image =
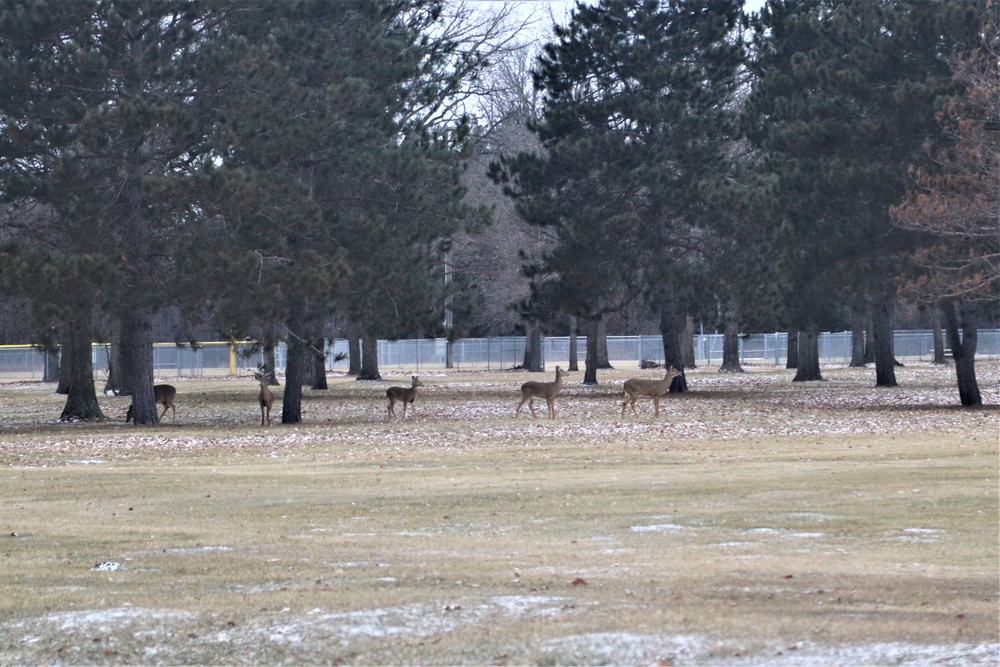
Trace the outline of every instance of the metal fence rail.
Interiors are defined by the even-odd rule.
[[[263,362],[262,353],[250,344],[205,343],[196,347],[161,344],[154,345],[154,370],[157,377],[197,377],[247,374]],[[523,362],[525,342],[523,337],[463,338],[453,343],[452,358],[454,367],[460,369],[504,370],[518,366]],[[447,357],[447,342],[444,338],[418,340],[378,341],[379,366],[386,370],[444,369]],[[661,336],[608,336],[609,359],[614,363],[638,363],[643,360],[662,362],[663,350]],[[44,374],[45,355],[34,346],[0,346],[0,375],[10,378],[40,380]],[[784,365],[787,351],[787,333],[748,335],[740,338],[740,355],[742,363]],[[895,355],[900,360],[930,361],[933,354],[933,333],[928,330],[894,331]],[[830,332],[819,334],[820,361],[825,364],[847,364],[851,357],[851,332]],[[700,365],[710,365],[722,362],[722,334],[698,334],[693,339],[696,361]],[[568,363],[570,342],[568,337],[547,337],[542,339],[542,358],[546,364]],[[977,359],[1000,359],[1000,328],[978,331]],[[107,370],[108,346],[94,344],[93,351],[95,375],[101,377]],[[335,354],[348,352],[348,342],[343,339],[334,339],[327,343],[327,368],[338,369],[333,360]],[[285,367],[285,347],[279,345],[275,352],[278,369]],[[587,339],[581,335],[578,339],[578,351],[582,363]],[[347,362],[339,362],[339,369],[347,369]]]

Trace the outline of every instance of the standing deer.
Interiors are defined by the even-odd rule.
[[[554,419],[555,415],[554,401],[560,392],[562,387],[564,373],[560,366],[556,366],[556,379],[552,382],[544,382],[530,381],[523,383],[520,390],[522,398],[516,410],[514,419],[518,418],[521,409],[527,401],[533,418],[537,417],[533,407],[533,399],[537,397],[546,400],[549,419]]]
[[[408,403],[414,406],[411,410],[411,415],[415,416],[415,405],[414,403],[418,387],[425,386],[419,380],[417,376],[411,376],[411,385],[409,388],[396,386],[386,389],[386,395],[389,401],[387,408],[388,419],[392,420],[395,416],[395,411],[394,407],[396,402],[402,402],[403,406],[402,418],[404,419]]]
[[[261,426],[265,426],[265,416],[267,426],[271,425],[270,411],[274,400],[274,395],[268,385],[269,379],[269,375],[263,368],[254,373],[254,378],[260,383],[260,390],[258,399],[261,411]]]
[[[658,418],[659,400],[668,393],[674,378],[681,375],[681,371],[673,368],[668,368],[664,378],[660,380],[632,379],[626,380],[623,388],[626,398],[622,405],[621,417],[624,417],[626,406],[630,404],[634,414],[638,416],[635,407],[636,399],[641,396],[647,396],[653,399],[655,413],[653,418]]]
[[[174,401],[176,394],[176,389],[171,385],[163,384],[153,386],[154,394],[154,405],[161,402],[164,406],[163,413],[158,416],[158,421],[164,417],[167,409],[172,410],[172,421],[176,421],[176,410],[174,405]],[[128,407],[126,415],[126,423],[131,422],[134,416],[132,403]]]

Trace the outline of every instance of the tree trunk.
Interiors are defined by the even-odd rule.
[[[934,306],[932,317],[933,357],[931,363],[935,365],[947,365],[947,358],[945,352],[944,337],[942,333],[941,325],[943,314],[940,308]]]
[[[105,419],[99,405],[93,375],[92,339],[88,313],[81,313],[78,319],[68,322],[63,349],[63,365],[66,370],[68,382],[67,398],[59,421],[86,420]]]
[[[610,363],[609,358],[607,336],[607,325],[606,318],[602,316],[598,322],[597,331],[597,355],[596,360],[598,369],[614,369]]]
[[[851,337],[852,349],[851,360],[849,366],[853,368],[865,367],[866,353],[866,309],[861,307],[856,306],[851,308]]]
[[[348,324],[346,334],[348,345],[348,355],[349,367],[347,373],[348,375],[358,377],[361,373],[362,364],[361,343],[361,338],[357,331],[357,328],[352,324]]]
[[[685,325],[680,344],[684,368],[691,369],[697,368],[694,341],[694,320],[692,316],[688,315],[685,319]]]
[[[585,385],[597,385],[597,367],[598,345],[598,320],[590,320],[587,324],[586,354],[585,359],[585,373],[583,383]]]
[[[955,363],[957,381],[961,405],[969,407],[982,406],[982,399],[975,372],[975,356],[978,344],[978,331],[977,314],[972,304],[962,304],[958,307],[952,301],[943,307],[946,324],[948,340]]]
[[[381,380],[378,365],[378,353],[377,338],[373,335],[366,333],[362,335],[362,359],[361,370],[357,377],[357,381],[376,380]]]
[[[657,294],[660,330],[664,352],[664,363],[666,368],[673,367],[679,369],[684,369],[683,355],[680,342],[680,338],[685,328],[678,313],[672,284],[666,283],[660,287]],[[685,374],[682,373],[673,380],[670,389],[670,393],[688,391]]]
[[[328,390],[328,386],[325,363],[326,362],[325,345],[325,340],[322,338],[317,338],[314,342],[312,350],[312,376],[311,389],[316,390]]]
[[[797,369],[799,362],[799,345],[798,332],[794,331],[789,331],[787,335],[786,354],[786,369]]]
[[[524,370],[532,372],[542,372],[541,328],[537,322],[528,322],[525,338],[525,349],[522,367]]]
[[[122,315],[120,332],[122,365],[123,369],[122,380],[129,390],[132,401],[132,416],[135,424],[155,424],[158,420],[158,410],[153,391],[154,376],[151,313],[145,309],[137,309]]]
[[[305,381],[306,368],[311,364],[309,356],[310,347],[304,335],[305,331],[304,325],[306,312],[306,304],[300,301],[292,303],[289,312],[287,322],[285,378],[285,387],[282,399],[282,424],[301,423],[302,387]]]
[[[798,344],[798,359],[797,372],[792,381],[823,381],[820,371],[818,337],[818,328],[810,328],[805,331],[799,332],[797,336]]]
[[[578,325],[576,316],[569,316],[569,323],[570,327],[569,336],[569,350],[568,371],[575,372],[579,371],[578,364]]]
[[[735,320],[727,319],[724,324],[723,360],[718,372],[722,373],[727,372],[744,372],[739,356],[739,325]]]
[[[872,326],[874,342],[874,353],[876,368],[876,387],[894,387],[898,386],[894,370],[895,362],[893,344],[893,330],[894,298],[889,296],[883,296],[872,305]]]

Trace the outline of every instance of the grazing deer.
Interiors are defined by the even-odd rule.
[[[533,407],[533,398],[543,398],[547,403],[549,419],[554,419],[555,415],[554,401],[562,389],[564,371],[557,365],[556,370],[556,379],[552,382],[544,382],[530,381],[523,383],[520,390],[522,398],[516,410],[514,419],[518,418],[521,409],[527,401],[533,418],[537,417]]]
[[[271,426],[271,420],[270,413],[274,399],[274,395],[268,385],[269,379],[269,375],[263,368],[254,373],[254,378],[260,383],[260,390],[258,399],[261,411],[261,426],[265,426],[265,417],[267,426]]]
[[[623,388],[626,399],[622,405],[621,417],[624,417],[626,406],[631,404],[632,411],[638,417],[635,406],[637,398],[641,396],[647,396],[653,399],[655,413],[653,418],[658,418],[659,400],[668,393],[674,378],[681,375],[681,371],[673,368],[668,368],[664,378],[660,380],[632,379],[626,380]]]
[[[163,384],[153,386],[154,394],[154,405],[161,402],[164,406],[163,413],[158,416],[158,421],[165,416],[167,409],[172,410],[172,421],[176,421],[176,411],[174,401],[176,394],[176,389],[171,385]],[[126,423],[131,422],[134,416],[133,405],[129,404],[126,415]]]
[[[411,410],[411,414],[415,417],[415,407],[414,403],[418,387],[425,386],[419,380],[417,376],[411,376],[411,385],[409,388],[396,386],[386,389],[386,395],[389,401],[387,408],[388,417],[391,421],[395,416],[395,411],[394,407],[396,402],[402,402],[403,406],[402,418],[404,419],[408,403],[414,406]]]

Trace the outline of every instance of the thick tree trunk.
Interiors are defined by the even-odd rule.
[[[349,367],[347,373],[348,375],[357,377],[361,374],[362,364],[361,343],[361,339],[356,327],[352,324],[348,324],[346,334],[348,345],[348,355]]]
[[[578,364],[578,325],[576,316],[569,316],[569,323],[570,328],[569,333],[569,350],[568,371],[575,372],[579,371]]]
[[[895,362],[893,344],[893,330],[894,298],[885,295],[872,304],[872,327],[874,342],[874,353],[876,368],[876,387],[894,387],[898,386],[894,370]]]
[[[606,318],[602,316],[598,323],[597,330],[597,355],[596,360],[598,369],[613,369],[609,359],[607,336],[607,323]]]
[[[685,319],[685,325],[680,344],[684,367],[687,369],[692,369],[696,368],[696,359],[694,343],[694,320],[692,316],[688,315]]]
[[[739,325],[735,320],[727,319],[724,325],[723,359],[722,364],[719,369],[719,373],[730,372],[744,372],[739,356]]]
[[[362,337],[362,359],[361,370],[357,377],[357,381],[374,381],[382,379],[379,372],[378,363],[378,349],[376,336],[366,333]]]
[[[935,365],[947,365],[947,358],[945,352],[944,337],[942,333],[941,323],[943,315],[939,307],[933,308],[932,323],[933,355],[931,363]]]
[[[309,346],[304,336],[305,330],[304,326],[306,305],[300,302],[291,304],[287,322],[288,335],[286,337],[285,387],[282,398],[282,424],[300,423],[302,419],[301,413],[302,397],[302,387],[305,381],[305,373],[307,368],[311,363],[309,356]]]
[[[851,308],[851,338],[852,348],[851,360],[849,366],[856,368],[865,367],[866,351],[866,330],[865,325],[867,320],[865,308],[857,306]]]
[[[525,351],[522,366],[524,370],[532,372],[542,372],[541,326],[534,322],[529,322],[527,326],[525,338]]]
[[[583,385],[598,385],[597,375],[598,335],[598,320],[589,320],[586,326],[587,331],[585,365]]]
[[[151,314],[142,308],[124,314],[121,319],[121,352],[123,371],[122,380],[129,387],[132,400],[132,415],[135,424],[155,424],[158,420],[158,410],[154,395],[154,371]],[[128,369],[127,375],[124,369]]]
[[[325,340],[322,338],[318,338],[314,341],[312,351],[312,368],[311,389],[316,390],[328,390],[328,386],[325,363],[326,362],[325,345]]]
[[[969,407],[982,406],[982,399],[975,371],[975,356],[978,344],[978,327],[976,310],[972,304],[959,304],[949,303],[943,307],[946,324],[948,340],[955,363],[957,381],[961,405]]]
[[[799,362],[799,343],[798,332],[794,331],[789,331],[787,335],[786,352],[786,369],[797,369]]]
[[[869,314],[866,319],[866,332],[864,365],[875,363],[875,351],[874,328],[873,320],[871,314]]]
[[[657,296],[659,315],[659,322],[664,354],[664,362],[666,368],[684,369],[684,363],[680,339],[683,334],[685,327],[678,312],[672,284],[666,283],[660,286]],[[670,393],[687,391],[686,375],[682,373],[673,380],[670,389]]]
[[[797,372],[792,381],[823,381],[820,371],[818,337],[818,329],[811,328],[806,331],[799,332],[797,337],[798,341],[798,359]]]
[[[98,402],[93,375],[92,339],[88,313],[82,315],[76,320],[68,323],[63,346],[63,365],[66,370],[68,382],[67,398],[59,421],[105,419]]]

